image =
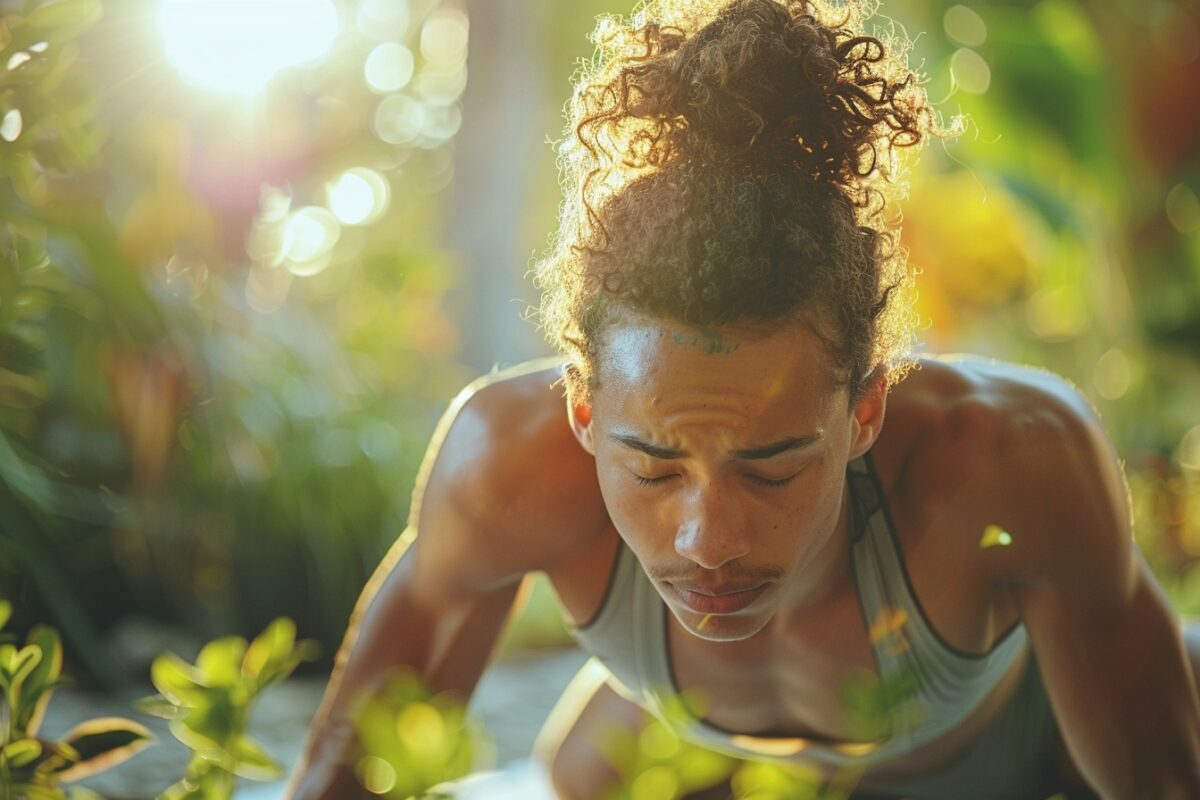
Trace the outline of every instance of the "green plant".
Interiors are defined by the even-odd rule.
[[[361,702],[354,715],[359,748],[354,760],[358,780],[369,792],[388,798],[407,800],[416,797],[426,800],[446,796],[438,791],[438,785],[461,777],[491,762],[494,750],[483,729],[469,719],[463,704],[446,695],[435,695],[413,674],[401,671]]]
[[[299,663],[316,657],[316,643],[295,640],[295,624],[288,618],[277,619],[249,644],[244,638],[233,636],[215,639],[202,648],[193,666],[171,652],[161,655],[152,662],[151,679],[160,694],[138,702],[141,710],[170,720],[171,733],[194,752],[184,778],[160,795],[161,800],[225,800],[232,796],[237,776],[258,780],[273,780],[282,776],[283,768],[246,733],[252,705],[266,687],[289,676]]]
[[[0,798],[26,798],[30,800],[48,800],[95,797],[90,791],[77,787],[67,790],[60,785],[82,779],[120,763],[150,744],[152,736],[143,726],[131,720],[113,717],[93,719],[76,725],[57,742],[36,737],[50,697],[61,683],[62,649],[57,632],[49,627],[37,626],[30,631],[23,648],[13,644],[11,635],[0,638],[0,752]],[[11,604],[0,600],[0,630],[6,624],[11,613]]]

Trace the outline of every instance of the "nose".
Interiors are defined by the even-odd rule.
[[[750,540],[742,513],[735,502],[727,496],[723,497],[710,485],[698,488],[684,505],[684,514],[676,532],[674,544],[676,552],[704,569],[713,570],[750,553]]]

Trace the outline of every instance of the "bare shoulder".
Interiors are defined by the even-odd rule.
[[[440,593],[485,591],[521,579],[526,572],[546,570],[575,549],[607,521],[595,474],[594,459],[580,447],[569,428],[557,362],[546,360],[529,363],[473,381],[454,399],[434,434],[414,490],[410,527],[418,530],[418,572],[437,579]]]
[[[934,454],[938,447],[952,452],[941,453],[948,456],[990,452],[995,445],[1026,441],[1031,436],[1072,436],[1099,426],[1096,413],[1084,396],[1066,379],[1045,369],[976,357],[959,355],[922,359],[920,366],[896,387],[889,398],[888,423],[898,422],[918,434],[905,443],[915,453]]]
[[[922,360],[921,367],[893,389],[882,439],[896,498],[933,530],[954,531],[979,553],[978,564],[985,573],[1000,581],[1023,575],[1054,558],[1068,558],[1072,550],[1097,543],[1087,541],[1112,526],[1096,526],[1096,514],[1116,515],[1125,499],[1121,471],[1094,408],[1068,380],[1042,369],[971,357],[955,356]],[[1009,543],[1002,546],[994,539],[984,540],[983,533],[994,524],[1009,533]],[[898,431],[889,443],[884,440],[893,425]]]

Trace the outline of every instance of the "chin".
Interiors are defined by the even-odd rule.
[[[669,605],[672,613],[686,631],[697,638],[713,642],[734,642],[749,639],[764,629],[769,621],[770,617],[761,613],[747,616],[731,615],[707,615],[688,610],[679,610]]]

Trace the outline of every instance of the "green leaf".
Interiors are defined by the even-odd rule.
[[[254,780],[270,781],[283,777],[284,771],[281,765],[262,749],[260,745],[248,737],[242,736],[234,745],[232,754],[236,761],[235,774]]]
[[[158,796],[157,800],[212,800],[202,786],[188,779],[184,779],[171,786]]]
[[[30,738],[23,738],[11,742],[0,749],[0,762],[7,762],[10,767],[21,767],[30,763],[40,756],[42,752],[42,746],[38,740]]]
[[[245,675],[265,683],[271,672],[275,671],[293,650],[296,630],[294,622],[286,617],[280,617],[268,625],[266,629],[255,638],[246,652],[242,665],[242,670]]]
[[[236,702],[230,693],[214,692],[208,703],[192,709],[188,716],[181,721],[183,726],[207,740],[216,744],[219,748],[223,748],[230,742],[244,729],[248,700]]]
[[[139,699],[134,704],[136,709],[149,715],[166,719],[178,719],[187,715],[191,711],[189,707],[177,705],[161,695],[156,695]]]
[[[0,644],[0,672],[5,676],[6,686],[12,674],[12,664],[16,656],[18,651],[15,645],[8,643]]]
[[[15,796],[27,800],[66,800],[67,796],[63,790],[57,787],[51,786],[27,785],[15,786]]]
[[[105,800],[103,796],[85,787],[71,787],[68,792],[68,800]]]
[[[89,720],[77,725],[63,737],[63,741],[76,749],[81,759],[56,774],[61,782],[75,781],[108,769],[126,760],[153,743],[153,735],[142,724],[123,718],[109,717]]]
[[[208,689],[200,681],[195,669],[174,653],[167,653],[156,657],[151,666],[151,680],[153,684],[165,698],[178,705],[193,706],[207,703]]]
[[[18,720],[26,715],[26,710],[20,703],[22,685],[42,659],[42,652],[40,646],[31,644],[18,651],[10,658],[7,692],[7,701],[17,714]],[[33,713],[31,708],[28,713]]]
[[[209,760],[221,760],[224,752],[219,742],[188,725],[185,720],[176,719],[169,723],[170,730],[174,737],[191,750]]]
[[[41,649],[43,657],[26,679],[21,689],[17,706],[19,710],[17,725],[31,735],[35,734],[40,727],[47,705],[61,674],[63,652],[58,633],[54,629],[44,626],[36,626],[29,634],[27,642]]]
[[[0,629],[2,629],[7,623],[11,617],[12,607],[8,601],[0,600]]]
[[[235,685],[241,678],[240,666],[247,649],[247,642],[242,637],[230,636],[215,639],[204,646],[197,657],[196,670],[202,682],[211,687],[227,687]]]
[[[70,765],[79,761],[81,757],[78,751],[68,743],[40,740],[42,751],[41,760],[35,764],[34,771],[41,776],[61,771]]]

